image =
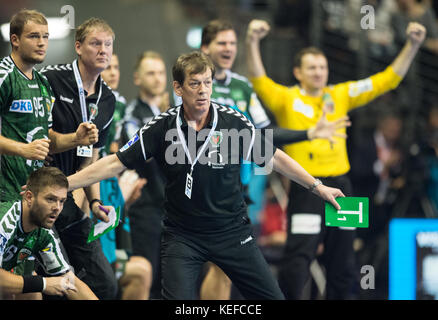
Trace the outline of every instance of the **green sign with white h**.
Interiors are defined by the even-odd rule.
[[[327,202],[326,201],[325,208],[325,225],[332,227],[351,227],[368,228],[369,224],[369,205],[368,198],[364,197],[339,197],[335,199],[342,208],[338,211],[334,206]]]

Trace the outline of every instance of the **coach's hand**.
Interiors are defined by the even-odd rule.
[[[341,209],[340,205],[334,200],[338,197],[345,197],[345,196],[341,190],[336,188],[329,187],[322,184],[320,184],[312,191],[326,201],[330,202],[337,210]]]
[[[105,222],[109,222],[109,219],[108,214],[111,210],[115,209],[111,206],[103,206],[98,202],[94,202],[91,209],[93,213],[93,215],[97,217],[100,220]]]
[[[86,146],[94,144],[98,142],[98,133],[99,131],[94,123],[82,122],[79,126],[76,131],[76,138],[77,144],[82,146]]]

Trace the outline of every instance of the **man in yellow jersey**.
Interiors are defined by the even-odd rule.
[[[397,87],[407,72],[414,58],[425,38],[426,29],[418,23],[410,23],[406,31],[407,39],[405,45],[390,66],[381,72],[359,81],[350,81],[327,87],[328,73],[328,63],[323,51],[313,47],[302,49],[296,56],[293,72],[299,84],[290,88],[276,83],[267,77],[261,57],[259,43],[269,32],[268,22],[261,20],[252,20],[248,27],[246,41],[248,72],[256,94],[273,113],[280,127],[296,130],[305,130],[315,125],[324,110],[330,122],[344,116],[350,111],[368,103],[377,97]],[[338,228],[325,228],[322,216],[324,209],[323,203],[296,184],[292,184],[290,188],[288,210],[288,236],[282,263],[279,270],[279,279],[280,285],[287,299],[299,299],[302,295],[302,290],[309,276],[309,267],[316,254],[319,243],[323,242],[326,259],[325,264],[327,280],[326,293],[327,299],[344,299],[349,297],[357,273],[355,269],[353,243],[355,231]],[[285,146],[284,150],[314,176],[319,177],[324,184],[342,189],[347,197],[352,195],[351,183],[346,174],[350,169],[345,138],[336,138],[335,144],[319,139],[297,143]]]

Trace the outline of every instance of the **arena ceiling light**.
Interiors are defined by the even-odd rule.
[[[49,30],[49,40],[56,39],[62,39],[67,37],[70,33],[71,28],[67,21],[64,17],[47,18]],[[9,23],[5,23],[0,26],[1,35],[4,41],[9,42]]]

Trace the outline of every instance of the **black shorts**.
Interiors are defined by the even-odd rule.
[[[132,246],[132,255],[141,256],[149,260],[155,269],[159,264],[161,233],[161,225],[163,214],[163,209],[150,206],[145,206],[141,208],[130,208],[128,212],[130,224],[130,231]]]
[[[147,259],[152,264],[152,285],[150,295],[152,299],[161,298],[161,285],[160,262],[161,229],[162,218],[164,213],[164,209],[151,206],[144,206],[142,207],[136,206],[130,208],[128,212],[130,224],[130,232],[133,256],[141,256]]]
[[[324,264],[326,272],[327,282],[326,294],[328,299],[345,299],[351,291],[356,277],[355,266],[355,255],[353,247],[353,242],[355,238],[355,229],[331,227],[325,227],[325,207],[324,200],[297,184],[292,182],[289,195],[289,204],[287,212],[287,239],[279,271],[279,280],[282,289],[288,299],[300,299],[305,283],[308,278],[310,264],[315,257],[319,243],[324,243],[324,254],[319,260]],[[325,185],[341,189],[346,196],[351,196],[352,187],[349,179],[346,175],[332,178],[320,178]]]
[[[196,299],[198,295],[198,280],[205,262],[210,260],[223,270],[246,299],[263,300],[271,299],[276,300],[285,299],[266,261],[258,247],[248,218],[240,216],[230,223],[234,226],[225,232],[217,232],[213,235],[209,234],[201,234],[190,232],[184,232],[165,221],[163,225],[162,244],[161,250],[163,299]]]

